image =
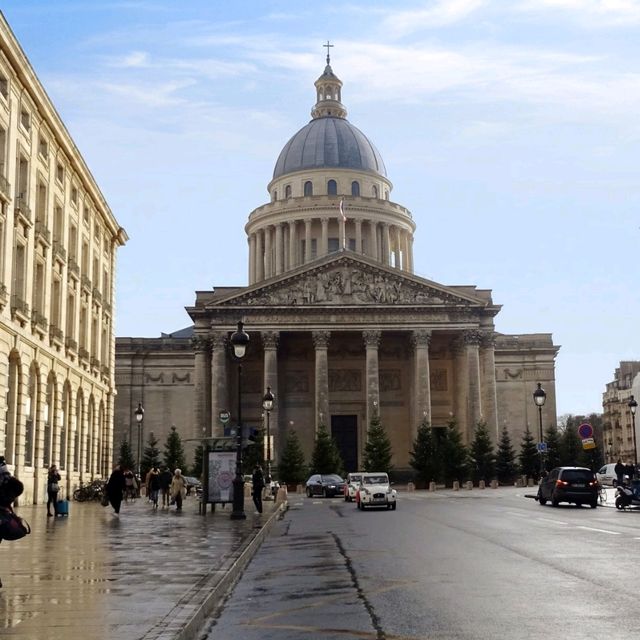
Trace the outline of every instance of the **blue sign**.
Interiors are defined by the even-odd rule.
[[[547,443],[545,442],[541,442],[537,443],[537,449],[539,453],[546,453],[547,451]]]
[[[580,436],[583,440],[593,437],[593,430],[592,426],[588,423],[582,423],[578,428],[578,432]]]

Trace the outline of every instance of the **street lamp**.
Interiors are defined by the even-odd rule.
[[[250,340],[249,336],[243,329],[244,323],[240,320],[237,325],[237,331],[232,334],[230,340],[234,353],[235,358],[238,360],[238,394],[237,417],[236,450],[236,473],[233,482],[233,510],[231,514],[231,519],[246,519],[246,515],[244,511],[244,480],[242,474],[242,418],[241,407],[242,385],[242,366],[241,361],[246,353],[246,348]]]
[[[635,421],[635,416],[638,404],[634,399],[634,395],[631,395],[628,402],[628,406],[630,410],[632,418],[633,439],[634,449],[634,477],[637,473],[638,460],[637,455],[636,434]]]
[[[138,427],[138,435],[137,458],[137,470],[138,476],[140,476],[141,468],[141,452],[143,437],[143,429],[144,409],[139,401],[137,408],[134,413]]]
[[[546,393],[539,382],[537,384],[537,389],[533,393],[533,398],[539,412],[539,442],[544,443],[543,433],[542,416],[542,407],[544,406],[546,399]],[[544,465],[545,461],[542,449],[540,452],[541,459],[540,460],[540,468],[541,474],[544,470]]]
[[[271,452],[270,429],[270,413],[274,406],[274,396],[271,392],[271,387],[267,386],[267,391],[263,398],[262,403],[263,408],[266,412],[266,436],[267,440],[266,455],[266,482],[271,483]]]

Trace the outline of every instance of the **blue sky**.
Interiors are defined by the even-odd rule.
[[[504,305],[495,325],[503,333],[551,332],[561,349],[557,362],[558,413],[601,411],[601,395],[620,360],[640,358],[637,339],[640,176],[640,0],[493,0],[304,2],[107,0],[101,1],[4,0],[2,10],[131,241],[119,252],[116,333],[120,336],[157,336],[189,325],[184,307],[193,304],[196,290],[247,283],[247,247],[244,226],[251,211],[268,200],[266,189],[278,154],[291,135],[308,122],[315,95],[313,83],[323,70],[326,39],[332,41],[332,68],[344,82],[343,97],[351,121],[371,138],[381,152],[394,187],[391,198],[411,210],[417,225],[414,248],[415,273],[445,284],[472,284],[492,290],[494,302]]]

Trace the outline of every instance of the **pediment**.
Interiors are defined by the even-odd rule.
[[[487,307],[488,301],[421,278],[356,257],[342,255],[331,259],[318,262],[250,287],[242,292],[217,301],[210,306],[268,306],[281,307],[304,306],[396,306],[400,305],[419,306],[444,306]]]

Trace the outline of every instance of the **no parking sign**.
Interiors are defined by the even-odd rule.
[[[587,450],[596,448],[596,444],[593,437],[593,430],[592,426],[588,423],[582,423],[578,428],[578,432],[582,440],[583,449]]]

